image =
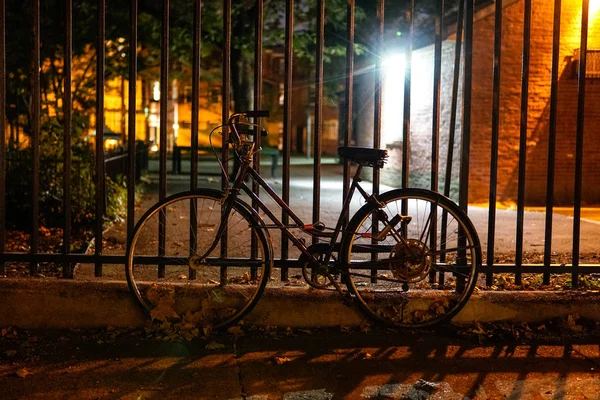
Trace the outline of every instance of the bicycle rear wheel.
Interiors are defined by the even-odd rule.
[[[352,218],[344,235],[340,254],[349,291],[356,297],[364,311],[376,319],[389,325],[412,328],[422,328],[442,323],[454,317],[466,303],[476,284],[478,268],[481,262],[481,251],[478,236],[468,216],[452,201],[437,193],[420,189],[402,189],[388,192],[379,196],[381,208],[366,204]],[[388,230],[387,234],[378,235]]]
[[[153,320],[164,322],[182,322],[202,327],[206,331],[225,327],[238,321],[252,308],[265,288],[271,268],[271,257],[270,244],[261,228],[261,223],[242,202],[236,201],[226,219],[227,227],[222,237],[215,243],[225,208],[221,191],[200,190],[174,195],[155,205],[141,219],[134,230],[127,252],[126,276],[130,288],[138,302]]]

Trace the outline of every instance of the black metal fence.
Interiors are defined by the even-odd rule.
[[[541,2],[552,9],[551,41],[544,46],[550,61],[550,76],[530,78],[530,64],[540,32],[532,34],[532,0],[487,2],[474,0],[375,2],[369,40],[359,53],[356,28],[366,12],[352,1],[332,1],[256,0],[252,15],[242,16],[255,28],[250,47],[254,50],[252,96],[254,109],[264,109],[264,54],[278,50],[283,61],[280,75],[282,138],[282,199],[290,203],[290,162],[293,148],[295,89],[299,86],[309,87],[311,95],[304,107],[310,109],[314,168],[313,221],[320,220],[320,189],[326,83],[325,64],[332,54],[326,51],[331,44],[326,28],[332,12],[345,13],[345,32],[337,37],[345,48],[342,84],[344,89],[337,118],[340,124],[340,144],[360,142],[367,133],[357,127],[356,87],[363,71],[356,66],[358,55],[374,54],[370,92],[373,122],[367,139],[375,148],[389,145],[382,142],[384,53],[390,44],[389,35],[401,37],[405,64],[401,132],[395,143],[400,143],[400,186],[409,188],[415,168],[413,154],[421,142],[414,139],[428,137],[428,188],[451,195],[452,181],[458,180],[458,203],[466,211],[472,195],[481,185],[473,177],[486,168],[484,175],[489,204],[485,272],[491,285],[494,272],[513,272],[518,285],[523,273],[542,273],[547,284],[551,273],[570,273],[575,286],[581,273],[600,272],[599,264],[580,264],[581,219],[584,154],[584,123],[590,107],[586,110],[586,82],[590,80],[586,61],[590,13],[588,0]],[[0,0],[0,179],[0,274],[6,261],[31,262],[32,272],[41,261],[94,263],[96,275],[101,275],[103,263],[124,263],[124,256],[103,255],[102,239],[104,228],[102,218],[96,218],[94,255],[71,254],[71,175],[64,175],[64,227],[63,250],[59,255],[39,252],[39,232],[40,146],[43,92],[40,71],[43,71],[41,21],[44,17],[39,0],[32,0],[22,10],[32,23],[22,53],[31,52],[29,74],[30,146],[32,150],[32,242],[28,253],[5,252],[6,145],[8,141],[9,88],[14,76],[7,72],[11,51],[7,46],[7,13],[17,2]],[[552,249],[556,175],[560,107],[558,90],[563,68],[561,53],[561,23],[565,8],[571,19],[571,3],[578,5],[576,16],[579,40],[578,59],[569,64],[576,69],[576,106],[572,119],[575,126],[571,198],[573,213],[571,263],[553,261]],[[190,136],[191,159],[190,188],[197,188],[201,85],[201,55],[206,33],[215,26],[203,28],[203,12],[218,8],[222,47],[220,53],[221,120],[225,121],[232,110],[232,91],[240,76],[232,76],[232,52],[236,52],[238,21],[232,19],[232,1],[213,2],[197,0],[185,2],[193,16],[189,62],[191,81],[191,113]],[[542,85],[550,87],[545,135],[544,225],[536,228],[545,230],[543,261],[526,265],[523,246],[528,175],[527,170],[532,127],[531,102]],[[159,144],[159,199],[166,198],[170,123],[169,93],[172,76],[171,35],[178,27],[173,21],[171,0],[165,0],[150,7],[160,22],[159,73],[160,90],[158,140]],[[128,182],[127,229],[130,234],[134,226],[134,184],[140,160],[126,155],[136,153],[136,107],[127,108],[127,152],[104,163],[104,118],[96,118],[95,215],[101,215],[105,197],[104,176],[113,174],[111,162],[120,163]],[[70,171],[74,105],[73,80],[74,10],[72,0],[63,0],[60,28],[64,63],[57,71],[61,78],[64,169]],[[517,183],[514,261],[498,264],[495,253],[498,189],[508,181]],[[120,73],[127,79],[127,103],[134,105],[138,99],[138,56],[145,50],[138,45],[141,21],[138,0],[130,0],[128,6],[126,41],[130,44],[119,51],[126,62]],[[411,107],[419,83],[410,77],[418,72],[415,66],[423,48],[432,48],[431,91],[424,95],[431,99],[426,135],[414,127],[422,116]],[[295,15],[314,9],[312,24],[301,26],[315,37],[315,46],[309,50],[314,69],[300,84],[294,81],[300,60],[297,55],[295,36],[301,36]],[[95,71],[107,71],[107,17],[106,0],[97,0],[87,10],[94,13],[95,44]],[[503,124],[517,109],[517,142],[510,149],[519,153],[514,176],[506,174],[502,162],[509,154],[502,145]],[[503,74],[507,67],[521,72],[516,95],[521,99],[514,108],[502,106]],[[263,37],[266,12],[275,12],[285,39],[269,49]],[[96,116],[104,115],[107,73],[96,75],[94,104]],[[516,58],[504,54],[510,46],[502,29],[519,33],[521,46]],[[477,116],[484,110],[491,115],[484,134],[474,129],[482,126]],[[478,37],[493,44],[492,51],[482,52],[476,47]],[[519,15],[518,24],[504,27],[503,14]],[[288,241],[281,242],[281,264],[289,259]],[[484,167],[474,164],[474,151],[486,153]],[[381,178],[377,170],[373,176],[374,190],[378,192]],[[480,94],[486,78],[491,91]],[[348,183],[349,165],[344,165],[344,182]],[[486,100],[474,104],[474,93]],[[449,63],[445,49],[452,49]],[[473,148],[483,141],[487,148]]]

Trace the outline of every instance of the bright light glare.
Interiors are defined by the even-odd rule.
[[[401,53],[388,56],[383,60],[383,86],[382,109],[382,140],[384,145],[387,144],[400,141],[402,136],[404,99],[404,84],[406,64],[405,54]]]
[[[600,0],[590,0],[589,5],[589,16],[593,18],[597,16],[598,11],[600,11]]]

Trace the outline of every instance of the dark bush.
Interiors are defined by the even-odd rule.
[[[64,186],[63,127],[54,119],[48,119],[42,124],[39,150],[40,168],[39,172],[40,176],[39,219],[41,227],[64,227]],[[6,221],[8,228],[29,231],[32,225],[32,205],[33,159],[31,147],[21,148],[8,146],[7,151],[6,196],[7,212]],[[73,228],[84,230],[93,228],[95,219],[95,156],[92,148],[81,140],[79,135],[73,135],[71,174],[71,211]],[[125,211],[126,191],[123,185],[116,183],[106,176],[106,211],[104,217],[109,220],[119,219]]]

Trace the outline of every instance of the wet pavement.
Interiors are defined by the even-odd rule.
[[[0,385],[3,399],[286,399],[458,399],[600,399],[600,350],[597,337],[534,339],[520,342],[504,338],[480,336],[453,331],[423,332],[415,333],[380,330],[367,332],[317,331],[269,331],[262,330],[236,336],[230,334],[217,336],[211,339],[179,343],[170,343],[147,337],[143,331],[94,333],[88,332],[5,332],[0,342]]]

